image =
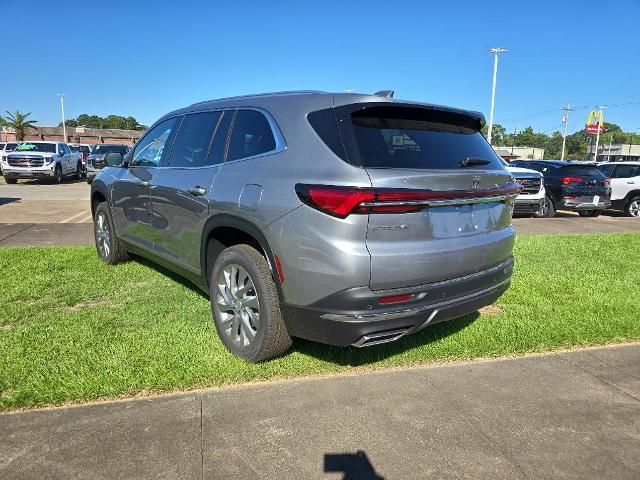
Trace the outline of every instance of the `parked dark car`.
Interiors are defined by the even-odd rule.
[[[593,164],[581,162],[572,162],[553,160],[516,160],[511,162],[511,166],[533,169],[543,174],[546,193],[546,198],[541,210],[541,217],[553,217],[556,210],[577,211],[582,217],[597,217],[602,211],[610,206],[611,191],[609,179]]]
[[[98,144],[93,147],[93,151],[87,156],[87,164],[86,179],[88,184],[91,184],[97,173],[107,165],[105,159],[107,154],[112,153],[118,153],[123,156],[126,155],[130,148],[125,145],[121,144]]]

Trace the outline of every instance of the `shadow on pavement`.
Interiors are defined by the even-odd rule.
[[[449,321],[442,322],[428,327],[415,334],[409,335],[393,342],[361,348],[353,347],[341,347],[328,345],[295,338],[292,350],[317,358],[324,361],[338,364],[344,366],[359,366],[377,362],[410,349],[439,340],[455,333],[465,328],[479,317],[479,312],[474,313]]]
[[[342,480],[384,480],[384,478],[376,473],[374,468],[365,452],[360,450],[355,453],[325,454],[324,459],[324,473],[344,473]]]
[[[0,206],[11,203],[20,202],[22,199],[19,197],[0,197]]]

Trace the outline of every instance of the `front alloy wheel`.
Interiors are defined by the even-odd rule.
[[[101,258],[106,261],[110,257],[111,251],[111,242],[109,225],[104,212],[101,211],[97,213],[95,221],[95,239],[98,252]]]
[[[101,260],[108,264],[112,265],[124,261],[128,259],[128,254],[119,241],[115,233],[115,230],[109,207],[105,201],[97,205],[94,214],[94,235],[97,252]]]

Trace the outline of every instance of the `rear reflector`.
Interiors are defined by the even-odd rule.
[[[295,187],[298,197],[309,206],[334,216],[344,218],[351,214],[388,213],[407,213],[420,211],[428,206],[429,202],[517,195],[521,190],[521,186],[516,183],[509,183],[501,187],[479,190],[457,190],[443,191],[400,189],[374,189],[370,188],[297,184]]]
[[[274,255],[274,261],[278,275],[278,276],[280,283],[284,282],[285,278],[281,262],[278,255]]]
[[[409,301],[413,298],[413,294],[400,294],[402,295],[398,295],[379,297],[378,300],[380,304],[386,304],[404,302]]]

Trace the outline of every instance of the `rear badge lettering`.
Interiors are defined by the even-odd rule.
[[[377,226],[372,228],[372,230],[377,231],[375,230],[388,231],[407,230],[409,227],[406,225],[380,225],[382,226]]]

